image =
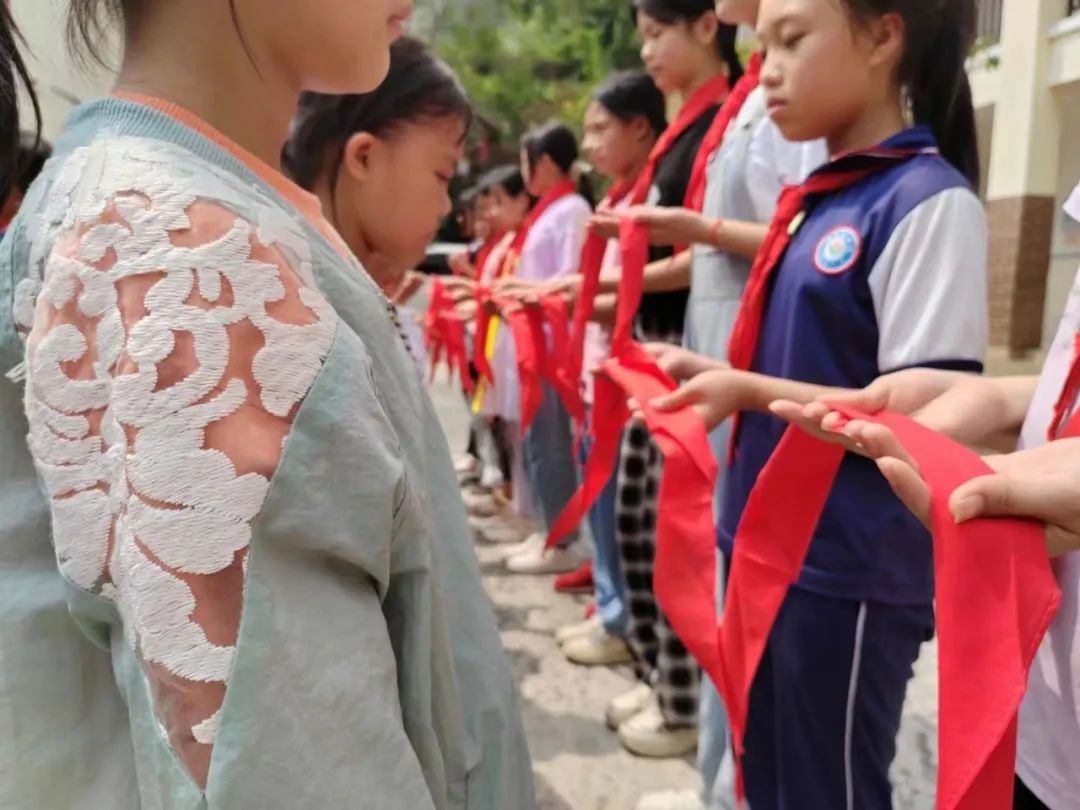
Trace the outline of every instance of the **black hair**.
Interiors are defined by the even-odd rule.
[[[500,187],[509,197],[516,197],[529,196],[520,167],[512,165],[506,165],[489,170],[480,180],[480,186],[491,191]]]
[[[15,180],[18,152],[22,138],[18,105],[18,92],[20,87],[25,91],[34,114],[35,125],[33,131],[36,140],[40,133],[42,120],[40,104],[24,58],[19,47],[25,44],[14,19],[9,0],[0,0],[0,193],[6,194]],[[69,52],[78,58],[88,57],[102,65],[107,64],[102,47],[111,24],[120,21],[130,22],[142,9],[145,0],[69,0],[65,29]],[[251,53],[240,26],[235,0],[228,0],[232,22],[249,57]]]
[[[640,12],[665,25],[684,24],[693,24],[707,14],[715,15],[715,0],[631,0],[631,10],[635,20]],[[744,70],[736,48],[737,30],[736,26],[719,23],[715,44],[718,54],[727,67],[730,81],[733,85],[742,77]]]
[[[39,139],[42,117],[40,107],[26,63],[20,51],[23,40],[13,18],[10,3],[5,0],[0,0],[0,98],[3,106],[0,110],[0,198],[4,198],[14,185],[18,184],[22,173],[22,155],[25,139],[20,129],[20,117],[18,105],[18,93],[21,86],[28,94],[34,115],[35,125],[33,132],[34,145]]]
[[[460,209],[468,209],[474,207],[480,195],[480,191],[478,187],[474,186],[468,188],[461,192],[457,199],[457,202]]]
[[[644,118],[656,135],[660,134],[667,128],[666,103],[663,94],[649,75],[641,71],[624,71],[612,75],[594,91],[592,98],[614,116],[624,122],[628,123],[638,118]]]
[[[842,0],[857,23],[888,14],[898,14],[906,26],[905,49],[898,71],[898,79],[909,97],[915,123],[931,127],[943,156],[961,172],[975,188],[979,186],[980,168],[973,98],[966,70],[966,60],[974,40],[975,0]]]
[[[20,142],[12,173],[12,180],[8,190],[14,189],[24,194],[41,172],[52,154],[52,146],[35,133],[24,132],[21,136]]]
[[[576,135],[563,123],[549,123],[527,133],[521,140],[521,145],[529,164],[530,168],[534,168],[541,158],[545,156],[549,157],[561,171],[571,176],[575,176],[575,165],[580,155]],[[586,173],[582,172],[576,179],[579,194],[587,200],[591,206],[596,205],[591,182]]]
[[[87,59],[104,67],[110,67],[103,50],[111,25],[119,21],[130,23],[143,8],[146,0],[69,0],[69,10],[66,23],[66,37],[70,53],[85,64]],[[249,58],[258,71],[253,54],[241,27],[235,0],[228,0],[230,14],[234,28]]]
[[[390,48],[390,65],[387,77],[377,89],[366,94],[330,95],[309,92],[302,95],[292,133],[283,153],[283,166],[299,185],[311,190],[328,168],[331,177],[336,178],[341,166],[345,144],[356,133],[367,132],[384,139],[393,137],[403,125],[445,118],[460,118],[467,132],[472,120],[472,110],[465,91],[452,71],[420,41],[410,37],[401,37]]]

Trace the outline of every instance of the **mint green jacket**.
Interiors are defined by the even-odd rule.
[[[79,108],[0,248],[0,369],[14,372],[0,383],[0,801],[3,810],[258,808],[311,808],[529,810],[535,806],[531,769],[509,670],[480,578],[445,438],[385,299],[358,263],[342,252],[283,195],[226,149],[167,115],[130,101],[111,99]]]

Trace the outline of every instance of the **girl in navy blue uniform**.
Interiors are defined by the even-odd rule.
[[[775,399],[806,401],[831,390],[863,387],[884,373],[917,365],[979,372],[987,339],[986,263],[987,239],[984,211],[974,192],[978,167],[970,93],[964,71],[971,3],[955,0],[762,0],[758,31],[767,54],[762,75],[770,116],[790,140],[825,139],[833,159],[799,189],[786,193],[749,285],[731,347],[732,368],[717,367],[696,377],[660,405],[668,409],[694,404],[712,427],[737,411],[740,416],[718,532],[721,549],[729,557],[748,496],[786,427],[767,410]],[[751,691],[744,769],[748,799],[753,810],[873,810],[892,807],[889,774],[908,680],[921,646],[933,633],[932,551],[929,536],[894,495],[871,461],[851,455],[841,468],[798,580],[783,603]]]

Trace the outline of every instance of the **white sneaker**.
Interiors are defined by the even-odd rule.
[[[563,644],[562,651],[570,662],[584,666],[617,666],[632,663],[633,656],[625,640],[610,634],[601,626],[586,635],[574,637]]]
[[[644,795],[635,806],[635,810],[707,810],[700,797],[699,791],[691,789],[671,790],[661,791]]]
[[[464,484],[476,481],[480,475],[481,461],[470,454],[465,454],[454,461],[454,469],[460,484]]]
[[[562,574],[574,571],[586,560],[573,549],[553,548],[547,549],[542,546],[538,549],[530,549],[507,559],[507,570],[515,574],[538,575]]]
[[[693,751],[697,746],[698,733],[696,727],[667,727],[658,705],[655,701],[637,715],[620,725],[618,733],[621,744],[631,753],[644,757],[661,759],[682,757]]]
[[[533,532],[526,537],[523,541],[514,546],[510,547],[507,551],[507,559],[528,554],[539,554],[544,548],[546,544],[546,535],[541,532]]]
[[[536,527],[535,522],[530,519],[520,517],[507,510],[495,516],[488,518],[470,518],[470,524],[475,530],[480,532],[488,542],[498,544],[514,544],[521,549],[523,541],[535,532]]]
[[[501,513],[505,508],[506,504],[504,499],[494,492],[481,492],[477,493],[463,492],[462,498],[470,515],[476,517],[492,517]]]
[[[476,469],[481,460],[470,454],[466,453],[457,458],[454,462],[454,468],[456,473],[469,473]]]
[[[616,730],[625,722],[637,715],[654,701],[654,694],[652,689],[648,684],[638,683],[633,688],[611,700],[605,712],[605,719],[610,729]]]
[[[484,465],[479,477],[479,485],[493,490],[501,487],[504,483],[504,476],[498,466],[488,465]]]
[[[555,635],[555,639],[558,644],[562,645],[574,638],[581,636],[587,635],[602,627],[602,619],[597,615],[594,616],[581,622],[563,627],[556,631]]]

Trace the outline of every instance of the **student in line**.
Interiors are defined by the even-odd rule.
[[[527,282],[550,282],[577,272],[586,224],[593,209],[588,179],[580,176],[578,164],[579,150],[575,134],[563,124],[552,123],[529,132],[521,139],[521,172],[529,193],[537,203],[515,238],[520,250],[512,277]],[[573,456],[573,436],[570,418],[554,389],[544,381],[542,385],[542,402],[523,441],[525,468],[540,530],[532,534],[506,558],[507,570],[519,574],[564,574],[576,570],[586,559],[579,548],[576,529],[555,548],[545,549],[547,531],[556,521],[577,488],[576,466]]]
[[[1074,654],[1080,631],[1076,606],[1080,599],[1080,429],[1078,374],[1080,367],[1080,278],[1078,274],[1040,375],[1000,378],[982,378],[942,371],[908,370],[881,378],[859,393],[836,395],[801,408],[793,403],[775,403],[774,410],[825,439],[843,441],[852,451],[873,456],[896,493],[923,522],[929,524],[930,491],[888,428],[853,420],[838,434],[829,405],[844,402],[871,413],[883,409],[909,413],[922,423],[982,451],[995,448],[1005,453],[985,459],[996,474],[973,480],[956,491],[950,500],[955,519],[966,522],[982,516],[1015,516],[1033,518],[1046,524],[1046,541],[1064,598],[1033,663],[1020,712],[1015,810],[1068,810],[1080,793],[1080,780],[1070,764],[1080,742],[1080,674]],[[1065,213],[1080,222],[1080,186],[1066,202]]]
[[[597,211],[621,211],[628,206],[636,180],[644,168],[657,140],[667,126],[664,96],[648,74],[641,72],[624,72],[612,76],[595,91],[585,114],[583,149],[594,169],[611,181],[611,188]],[[564,653],[572,662],[584,665],[612,665],[630,663],[631,655],[625,640],[627,619],[626,590],[618,553],[615,521],[616,479],[614,475],[588,515],[594,543],[593,569],[597,614],[582,623],[563,628],[558,635]],[[583,348],[582,387],[587,409],[591,411],[594,389],[593,370],[610,355],[610,331],[602,322],[587,323]],[[608,242],[600,271],[616,272],[620,259],[618,238]],[[600,317],[610,321],[614,313],[614,299],[599,302]],[[586,437],[582,449],[585,457],[589,449]]]
[[[825,140],[834,159],[784,198],[751,274],[729,348],[730,367],[702,373],[658,405],[665,408],[696,404],[712,426],[739,412],[718,531],[720,548],[728,559],[748,496],[785,427],[767,408],[776,398],[806,402],[834,388],[860,388],[895,369],[924,366],[980,371],[987,337],[986,220],[974,190],[978,166],[971,101],[964,65],[970,39],[964,2],[880,0],[762,0],[757,29],[765,52],[761,78],[769,114],[789,141]],[[919,649],[933,633],[933,573],[930,537],[894,495],[871,461],[849,455],[843,463],[798,580],[787,593],[751,690],[744,770],[748,799],[754,810],[892,807],[889,777],[904,696]]]
[[[607,711],[607,723],[618,730],[621,744],[635,754],[659,758],[681,757],[696,746],[700,677],[698,667],[659,609],[652,586],[656,537],[656,510],[661,467],[659,452],[643,423],[631,422],[623,439],[617,477],[616,527],[621,563],[626,579],[629,614],[628,638],[637,658],[640,685],[613,700]],[[735,48],[735,28],[719,24],[711,0],[635,0],[634,6],[645,68],[667,98],[681,98],[685,106],[669,129],[679,133],[662,155],[654,155],[656,173],[647,197],[634,202],[666,207],[684,206],[692,194],[691,183],[700,146],[730,88],[743,74]],[[635,319],[636,338],[680,344],[684,334],[688,298],[690,252],[659,244],[650,250],[651,269],[667,274],[668,284],[647,290]],[[607,214],[596,226],[618,220]]]
[[[472,119],[471,108],[463,89],[446,66],[433,57],[421,41],[404,36],[391,45],[389,73],[383,83],[372,93],[346,95],[304,94],[282,159],[285,170],[301,187],[315,194],[332,225],[387,295],[391,297],[405,276],[422,261],[441,223],[451,209],[448,189],[460,159],[463,141]],[[396,313],[402,335],[419,364],[423,364],[423,339],[415,314],[399,308]]]
[[[717,361],[727,362],[727,346],[752,262],[764,240],[782,189],[802,182],[811,171],[827,161],[827,150],[823,141],[796,143],[786,140],[767,114],[765,92],[759,81],[761,55],[752,56],[746,73],[714,124],[709,136],[724,126],[718,147],[710,136],[703,148],[714,148],[706,157],[707,173],[701,212],[687,207],[634,207],[627,214],[649,229],[651,242],[668,245],[691,245],[690,290],[682,352],[675,346],[654,346],[656,353],[666,352],[668,368],[681,364],[693,366],[693,352]],[[638,810],[680,810],[707,807],[720,809],[734,802],[734,769],[728,743],[727,716],[714,685],[705,677],[702,690],[698,765],[703,781],[703,791],[665,791],[643,797]],[[723,25],[756,27],[761,0],[717,0],[715,12]],[[731,424],[727,421],[709,435],[719,466],[717,502],[722,498]],[[723,571],[718,575],[718,605],[723,605]]]

